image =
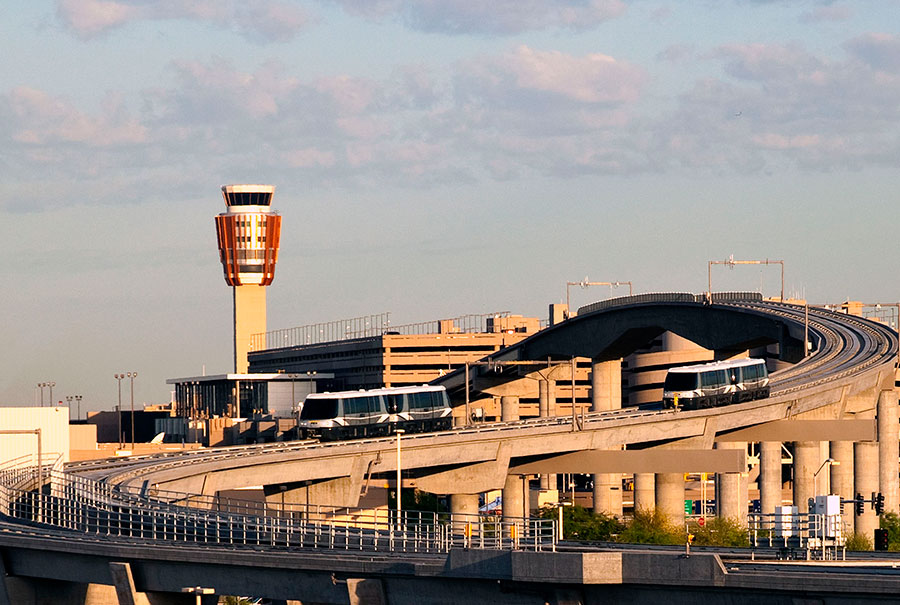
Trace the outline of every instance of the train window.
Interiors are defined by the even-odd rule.
[[[304,420],[319,420],[335,418],[338,414],[338,400],[332,399],[307,399],[304,404],[301,411],[300,418]]]
[[[430,393],[426,392],[424,393],[418,392],[420,393],[411,393],[409,396],[410,409],[420,409],[430,407],[431,403],[430,398]]]
[[[388,413],[393,414],[399,413],[402,409],[402,395],[386,395],[386,408]]]
[[[349,398],[344,400],[344,409],[345,415],[353,415],[362,413],[363,406],[361,404],[363,403],[361,398],[355,397],[353,398]]]
[[[698,388],[698,375],[691,373],[673,372],[667,374],[664,385],[664,390],[671,391],[679,391],[694,390]]]

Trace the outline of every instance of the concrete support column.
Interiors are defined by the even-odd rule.
[[[877,406],[877,430],[879,453],[879,490],[884,496],[885,511],[898,513],[900,502],[900,476],[898,476],[898,464],[900,464],[900,425],[898,425],[898,400],[897,393],[892,390],[885,390],[880,393]]]
[[[622,408],[621,373],[621,359],[609,361],[593,361],[591,375],[592,411],[604,411]]]
[[[520,417],[519,412],[519,396],[502,396],[500,401],[501,405],[501,421],[512,421],[519,420]]]
[[[609,361],[592,361],[591,381],[592,411],[606,411],[622,408],[621,371],[621,359]],[[621,474],[613,473],[593,474],[593,506],[595,513],[604,512],[617,517],[622,517],[622,501]]]
[[[801,514],[808,512],[808,499],[814,495],[814,475],[822,462],[820,442],[816,441],[794,442],[793,483],[793,503],[798,509]]]
[[[528,502],[526,499],[526,495],[528,487],[527,480],[523,480],[521,476],[517,475],[508,475],[502,491],[502,510],[504,520],[511,520],[529,516]]]
[[[478,515],[479,511],[479,494],[451,494],[449,498],[450,502],[450,512],[453,514]]]
[[[879,453],[878,442],[856,442],[854,446],[854,495],[859,492],[864,498],[869,499],[872,492],[877,492],[879,487],[879,472],[878,461]],[[874,541],[874,531],[879,525],[878,517],[867,502],[863,514],[855,516],[854,526],[856,533],[866,536],[870,541]]]
[[[684,522],[684,477],[682,473],[657,473],[655,479],[656,509],[667,517],[677,527],[681,527]]]
[[[604,513],[621,518],[622,512],[622,487],[621,474],[615,473],[604,473],[602,474],[594,474],[593,497],[593,510],[595,514]]]
[[[853,442],[847,441],[831,441],[830,446],[830,457],[841,464],[830,466],[830,493],[840,495],[843,500],[853,499],[854,495],[854,469]],[[845,534],[850,535],[854,530],[854,514],[853,505],[845,505],[842,517],[842,522]]]
[[[634,511],[642,510],[651,511],[655,508],[655,475],[652,473],[635,473],[634,478]]]
[[[720,518],[733,519],[737,520],[742,526],[746,526],[748,510],[748,478],[746,471],[737,473],[716,473],[716,492],[717,514]],[[742,450],[745,455],[744,467],[746,470],[746,456],[747,446],[746,442],[723,443],[715,443],[715,449],[735,449]]]
[[[539,417],[545,418],[550,416],[551,410],[555,409],[556,391],[556,381],[547,379],[541,379],[538,384],[539,388]],[[544,474],[540,476],[540,490],[556,490],[557,480],[555,474]]]
[[[774,513],[776,506],[782,505],[782,442],[760,442],[760,469],[759,480],[761,512],[765,514]]]

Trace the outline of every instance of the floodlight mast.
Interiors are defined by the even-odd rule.
[[[780,301],[784,302],[784,260],[735,260],[731,254],[730,258],[723,261],[708,261],[708,293],[712,295],[711,276],[711,269],[713,265],[723,264],[733,269],[735,265],[772,265],[777,264],[781,266],[781,282]]]

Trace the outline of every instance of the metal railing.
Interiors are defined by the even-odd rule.
[[[841,515],[828,515],[809,513],[786,514],[774,513],[751,513],[748,517],[748,537],[752,546],[805,551],[806,558],[837,559],[839,554],[844,558],[846,538],[844,534]]]
[[[387,334],[413,335],[437,334],[447,329],[454,333],[486,333],[488,320],[510,316],[509,310],[486,314],[469,314],[447,319],[397,325],[391,325],[389,312],[378,314],[271,331],[251,335],[250,350],[257,351],[356,339],[380,336]]]
[[[396,511],[383,509],[360,509],[328,506],[262,503],[143,488],[123,488],[47,468],[40,474],[35,467],[0,472],[0,517],[90,534],[128,538],[134,540],[297,549],[341,549],[345,550],[431,553],[446,552],[451,548],[556,550],[556,520],[499,518],[490,516],[415,511],[403,511],[398,518]],[[49,483],[37,489],[39,477]]]

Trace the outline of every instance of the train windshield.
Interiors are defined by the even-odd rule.
[[[664,385],[664,391],[683,391],[694,390],[698,388],[698,375],[694,373],[678,372],[671,372],[667,374]]]
[[[322,420],[335,418],[338,414],[338,400],[334,399],[312,399],[308,398],[303,405],[300,416],[300,420]]]

